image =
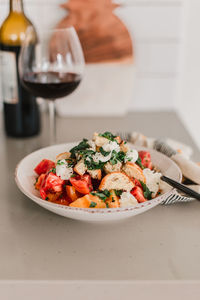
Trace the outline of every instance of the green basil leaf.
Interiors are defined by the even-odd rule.
[[[99,134],[99,136],[106,138],[109,140],[114,141],[116,137],[115,135],[114,135],[110,132],[104,132],[103,134]]]
[[[123,192],[123,190],[114,190],[116,195],[116,196],[120,197]]]
[[[141,183],[144,194],[144,197],[149,200],[153,199],[152,198],[152,193],[149,189],[145,183],[140,180],[140,184]]]
[[[99,148],[101,154],[106,157],[107,156],[111,153],[106,151],[101,147],[100,146],[100,150]]]
[[[142,169],[146,168],[142,165],[141,159],[139,156],[136,162],[137,165]]]
[[[92,201],[91,202],[89,207],[92,208],[96,207],[97,203]]]
[[[91,147],[89,145],[87,142],[89,141],[87,139],[83,139],[78,145],[74,147],[70,150],[71,156],[72,158],[76,158],[76,155],[75,154],[81,150],[84,150]]]

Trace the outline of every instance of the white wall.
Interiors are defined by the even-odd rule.
[[[133,97],[130,106],[130,110],[166,110],[173,109],[175,105],[175,99],[176,83],[179,76],[179,55],[181,50],[182,44],[181,28],[182,20],[183,0],[117,0],[122,6],[116,10],[116,14],[122,18],[127,25],[132,35],[133,39],[135,52],[136,74],[133,86]],[[42,27],[53,26],[65,15],[65,11],[59,7],[59,4],[64,2],[64,0],[24,0],[26,12],[38,30]],[[0,0],[0,23],[5,18],[8,8],[8,0]]]
[[[184,25],[183,29],[184,37],[184,49],[182,57],[182,64],[181,75],[179,83],[179,87],[177,99],[176,108],[180,115],[187,128],[200,148],[200,0],[185,0],[184,19]]]

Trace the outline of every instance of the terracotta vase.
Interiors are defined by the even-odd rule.
[[[131,37],[127,29],[123,23],[113,12],[117,5],[113,4],[111,0],[67,0],[69,1],[61,6],[67,10],[68,14],[57,26],[57,28],[65,28],[70,26],[74,26],[77,32],[82,45],[86,62],[86,67],[82,82],[79,88],[72,94],[68,97],[69,101],[58,101],[57,106],[57,111],[60,116],[72,115],[79,116],[99,116],[122,115],[127,112],[132,95],[133,87],[134,64],[133,63],[133,49]],[[52,51],[53,49],[53,42],[55,35],[52,40]]]
[[[87,63],[122,61],[133,60],[133,49],[130,35],[127,29],[123,23],[112,11],[119,5],[113,4],[111,0],[70,0],[61,6],[68,11],[68,15],[57,25],[57,28],[64,28],[73,25],[77,32],[83,48],[85,59]]]

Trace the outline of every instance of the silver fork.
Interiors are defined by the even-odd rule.
[[[130,142],[131,140],[131,133],[125,132],[117,132],[116,135],[121,137],[123,141],[124,139],[125,141]]]
[[[169,157],[176,154],[176,151],[169,146],[165,141],[166,140],[161,139],[157,139],[154,141],[153,148],[154,149],[168,156]],[[131,142],[131,133],[125,132],[117,132],[116,135],[119,135],[122,139],[123,140],[128,141],[126,142]]]

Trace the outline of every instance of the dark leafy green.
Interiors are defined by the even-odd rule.
[[[88,140],[87,139],[83,139],[78,145],[74,147],[70,150],[71,156],[72,158],[76,158],[76,155],[74,155],[80,151],[80,150],[84,150],[90,147],[88,143]]]
[[[97,203],[92,201],[91,202],[89,207],[92,208],[96,207]]]
[[[97,196],[102,200],[104,200],[104,201],[110,196],[110,192],[107,190],[103,190],[105,191],[101,191],[91,192],[92,195]]]
[[[116,195],[116,196],[120,197],[123,192],[123,190],[114,190]]]
[[[124,161],[126,155],[127,154],[122,151],[119,151],[117,155],[117,159],[121,162],[125,162]]]
[[[146,199],[151,200],[152,198],[152,193],[144,182],[140,181],[140,183],[141,183],[144,194],[144,196]]]
[[[71,176],[72,178],[77,176],[77,174],[72,174]]]
[[[75,163],[72,159],[68,158],[70,159],[66,159],[66,163],[67,162],[69,167],[73,167]]]
[[[66,163],[60,160],[58,160],[57,163],[57,165],[64,165]]]
[[[55,174],[56,174],[56,168],[54,168],[49,171],[51,172]]]
[[[121,151],[117,152],[114,150],[112,153],[111,160],[110,158],[110,163],[113,165],[117,164],[118,161],[123,162],[124,162],[125,157],[126,155],[125,153]]]
[[[102,155],[106,157],[107,156],[111,153],[106,151],[102,148],[101,146],[99,150]]]
[[[106,138],[109,140],[114,141],[116,137],[115,135],[114,135],[110,132],[104,132],[103,134],[99,134],[99,136]]]
[[[84,162],[88,169],[88,170],[103,169],[103,168],[105,164],[105,162],[94,162],[92,158],[88,159],[85,159]]]
[[[139,156],[136,162],[137,165],[142,169],[146,168],[142,165],[141,159]]]

